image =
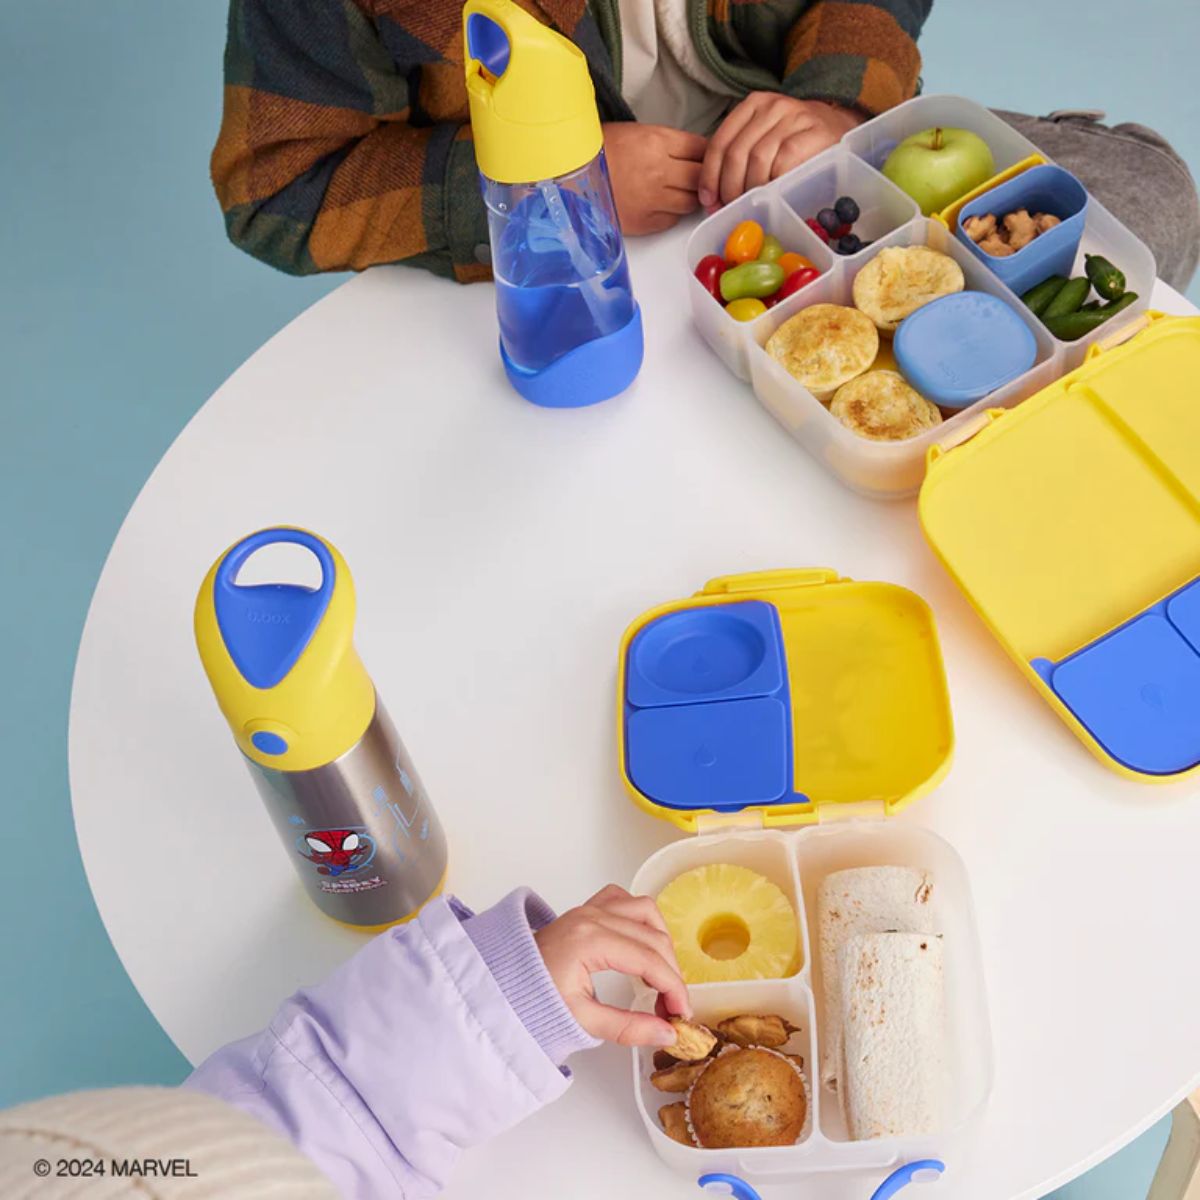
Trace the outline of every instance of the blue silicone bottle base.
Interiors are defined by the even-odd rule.
[[[530,371],[515,364],[509,357],[501,340],[501,356],[508,377],[516,390],[526,399],[539,406],[561,408],[583,407],[614,397],[627,389],[636,377],[642,365],[644,346],[640,307],[635,306],[634,313],[627,325],[611,334],[589,341],[540,370]]]

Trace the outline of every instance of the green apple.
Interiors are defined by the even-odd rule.
[[[921,131],[902,140],[890,154],[882,168],[883,174],[913,198],[926,216],[944,208],[995,174],[994,159],[988,144],[975,133],[962,128],[936,127]]]

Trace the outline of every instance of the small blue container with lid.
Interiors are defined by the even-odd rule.
[[[1044,164],[1032,167],[970,201],[960,210],[956,223],[956,237],[987,267],[1019,295],[1053,275],[1069,276],[1078,251],[1084,228],[1089,199],[1086,187],[1073,175],[1058,165]],[[1038,236],[1014,254],[1004,257],[993,256],[982,250],[965,231],[964,224],[970,217],[994,214],[998,220],[1022,208],[1031,214],[1048,213],[1060,218],[1060,223]]]
[[[1035,335],[1019,314],[1002,300],[985,292],[965,291],[941,297],[916,310],[901,323],[894,337],[893,350],[899,369],[909,384],[928,400],[944,408],[964,409],[1033,367],[1038,353]]]

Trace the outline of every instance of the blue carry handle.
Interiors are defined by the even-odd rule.
[[[698,1184],[702,1189],[713,1194],[733,1196],[737,1200],[761,1200],[759,1193],[745,1181],[734,1175],[721,1173],[711,1173],[699,1177]]]
[[[304,530],[290,527],[275,527],[256,532],[235,545],[222,559],[213,582],[216,620],[229,655],[246,681],[256,688],[269,689],[281,682],[298,660],[322,620],[333,592],[336,572],[333,557],[323,540]],[[279,543],[297,544],[312,552],[321,566],[321,583],[315,590],[295,584],[238,585],[235,579],[251,555],[265,547]]]
[[[945,1172],[945,1164],[939,1159],[918,1160],[901,1167],[886,1179],[872,1195],[871,1200],[888,1200],[912,1182],[928,1182]]]

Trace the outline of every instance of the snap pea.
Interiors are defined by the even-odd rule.
[[[761,298],[768,296],[777,291],[784,279],[783,269],[775,263],[749,261],[725,271],[720,278],[720,289],[722,297],[727,303],[738,299],[750,297]]]
[[[1129,306],[1137,299],[1137,293],[1126,292],[1118,299],[1095,309],[1083,309],[1053,317],[1043,317],[1047,328],[1056,338],[1065,341],[1074,341],[1102,325],[1113,316]]]
[[[1067,282],[1067,278],[1059,275],[1053,275],[1028,290],[1021,298],[1036,316],[1042,316],[1046,308]]]
[[[1043,321],[1048,323],[1050,319],[1076,312],[1084,301],[1091,289],[1091,283],[1085,276],[1068,280],[1047,305],[1041,314]]]
[[[1102,256],[1085,254],[1085,273],[1098,294],[1106,300],[1115,301],[1124,294],[1126,284],[1125,275],[1108,260]]]

